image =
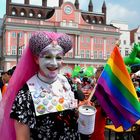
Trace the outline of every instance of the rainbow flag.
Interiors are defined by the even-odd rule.
[[[121,126],[126,130],[132,126],[139,118],[140,120],[140,104],[134,87],[129,74],[127,70],[122,57],[117,46],[116,45],[110,57],[107,62],[101,75],[97,82],[97,86],[94,94],[97,98],[99,101],[102,108],[103,108],[107,115],[112,121],[116,128],[117,127]]]

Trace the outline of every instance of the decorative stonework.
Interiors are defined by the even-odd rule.
[[[25,18],[29,18],[44,19],[48,19],[53,16],[54,12],[55,12],[54,8],[46,7],[45,8],[45,4],[42,8],[42,6],[36,6],[24,4],[11,3],[7,3],[7,6],[6,4],[8,11],[6,11],[6,15],[9,16],[20,17],[21,19],[21,17]]]
[[[42,0],[42,6],[37,6],[28,4],[30,3],[29,0],[25,0],[24,4],[13,3],[9,0],[7,0],[6,7],[6,14],[7,16],[11,16],[23,18],[30,18],[43,19],[47,19],[51,18],[54,14],[55,12],[55,8],[49,7],[47,7],[47,0]],[[90,10],[89,12],[81,12],[81,15],[83,19],[86,23],[93,24],[106,24],[106,7],[104,2],[102,8],[102,13],[100,14],[94,13],[94,12]],[[72,13],[73,9],[74,8],[70,6],[72,5],[66,5],[64,8],[64,12],[69,15]],[[62,6],[63,2],[63,0],[59,0],[59,6]],[[89,6],[91,7],[91,2],[90,0]],[[80,8],[76,5],[75,7],[76,8]],[[78,4],[78,0],[77,2],[76,4]]]

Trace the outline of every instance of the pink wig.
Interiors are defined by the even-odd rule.
[[[29,45],[25,50],[9,82],[7,90],[1,102],[0,103],[0,140],[16,140],[14,125],[14,120],[12,119],[10,119],[10,114],[13,102],[19,90],[21,89],[28,79],[30,79],[34,74],[38,72],[39,68],[37,64],[35,63],[34,58],[35,54],[37,57],[41,51],[50,44],[54,40],[58,42],[58,46],[59,44],[63,49],[64,54],[70,50],[72,46],[72,44],[71,40],[69,36],[65,34],[56,33],[52,32],[35,32],[31,38],[29,42]]]

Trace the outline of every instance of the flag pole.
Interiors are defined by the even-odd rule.
[[[92,99],[92,98],[95,92],[97,84],[96,84],[93,89],[88,99],[86,100],[89,101]]]

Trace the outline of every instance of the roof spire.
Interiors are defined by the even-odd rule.
[[[88,8],[89,12],[93,12],[93,5],[92,0],[90,0],[89,3]]]
[[[105,15],[106,11],[106,5],[105,0],[104,1],[102,7],[102,13],[104,13]]]
[[[42,0],[42,5],[43,7],[47,7],[47,0]]]
[[[59,0],[59,6],[60,8],[63,3],[63,0]]]
[[[106,16],[107,18],[106,14],[107,16],[106,11],[106,5],[105,0],[104,1],[102,7],[102,13],[104,13],[104,24],[106,24]]]
[[[29,0],[24,0],[24,4],[29,4]]]
[[[79,9],[79,0],[75,0],[75,5],[76,9]]]

